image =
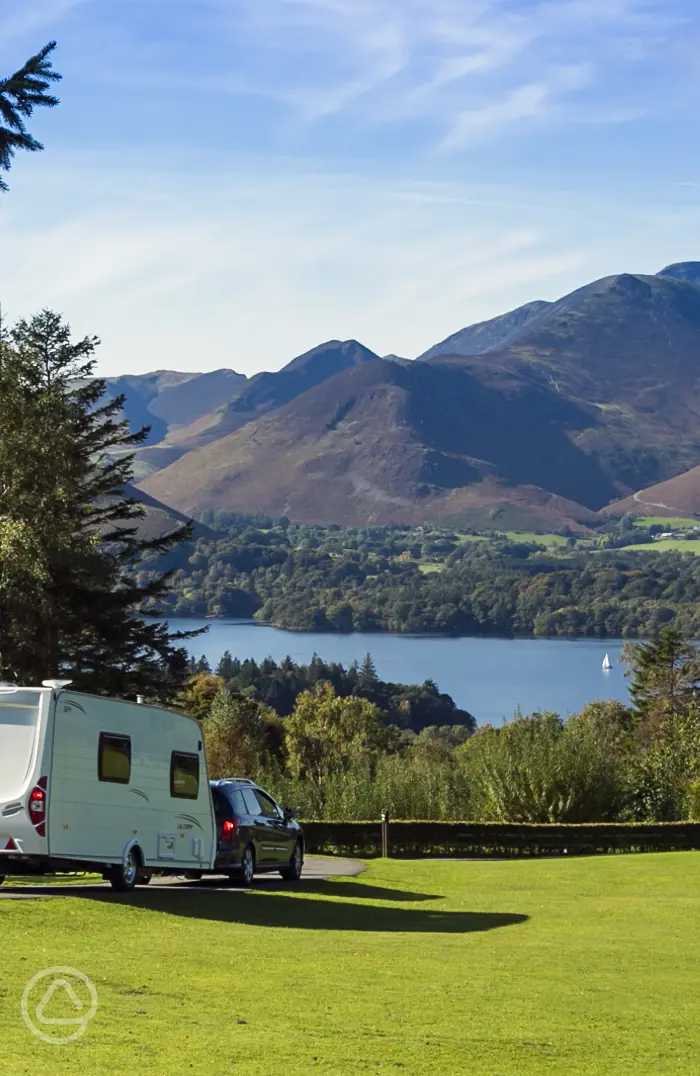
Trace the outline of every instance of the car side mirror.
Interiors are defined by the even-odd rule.
[[[294,809],[286,805],[283,809],[283,813],[284,821],[288,822],[294,819],[296,812]]]

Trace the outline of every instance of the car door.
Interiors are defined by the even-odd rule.
[[[256,864],[260,867],[268,867],[278,863],[276,849],[276,836],[274,828],[263,810],[254,788],[250,787],[240,788],[249,816],[249,821],[253,834],[253,840],[256,856]]]
[[[294,843],[281,809],[270,796],[260,789],[255,789],[255,794],[261,810],[261,816],[265,821],[271,842],[272,861],[278,864],[288,863],[293,851]]]

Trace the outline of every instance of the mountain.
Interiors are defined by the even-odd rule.
[[[124,491],[125,495],[141,503],[145,510],[145,514],[140,520],[125,524],[129,526],[136,525],[141,538],[149,539],[158,538],[175,530],[187,523],[192,522],[190,517],[164,504],[132,484],[126,484]],[[215,532],[201,523],[193,523],[193,536],[199,538],[212,538],[216,536]]]
[[[132,429],[137,430],[145,425],[151,427],[146,444],[157,444],[165,438],[173,427],[188,425],[237,395],[246,383],[246,377],[228,368],[205,373],[187,373],[162,370],[140,375],[123,375],[106,379],[106,395],[111,398],[124,394],[125,398],[124,413]]]
[[[686,281],[700,286],[700,262],[694,261],[671,264],[662,270],[657,275]]]
[[[596,462],[570,442],[566,429],[586,426],[588,415],[575,404],[564,404],[550,388],[512,378],[507,393],[483,386],[470,370],[419,363],[402,365],[377,359],[341,372],[282,407],[191,453],[141,483],[148,492],[192,515],[209,508],[287,516],[295,519],[350,524],[419,522],[427,518],[466,523],[491,521],[491,525],[550,523],[575,525],[592,519],[592,513],[570,499],[573,492],[613,491]]]
[[[229,403],[216,414],[184,431],[178,440],[198,444],[234,431],[253,419],[287,403],[341,371],[377,359],[375,354],[355,340],[330,340],[296,357],[277,372],[263,372],[251,378],[243,390]]]
[[[522,327],[506,348],[456,360],[473,368],[487,384],[498,385],[508,376],[531,377],[540,384],[548,384],[563,400],[576,401],[592,411],[592,419],[586,428],[571,432],[576,445],[596,458],[622,495],[690,469],[700,460],[700,288],[679,277],[623,274],[596,280],[554,303]],[[599,498],[583,500],[590,507],[603,507],[603,489]]]
[[[144,451],[160,455],[159,468],[141,483],[145,491],[192,515],[206,508],[285,515],[298,520],[364,524],[437,520],[484,526],[585,527],[604,506],[690,470],[700,463],[700,288],[694,282],[698,263],[679,263],[654,276],[624,273],[594,281],[552,303],[539,302],[462,331],[426,353],[422,361],[382,360],[356,341],[330,341],[297,358],[277,373],[253,377],[236,398],[188,426],[171,430],[166,440]],[[470,353],[446,354],[455,345]]]
[[[634,515],[683,516],[688,517],[700,515],[700,465],[665,481],[638,491],[629,497],[614,502],[604,508],[604,514],[615,517],[619,517],[629,514]]]
[[[435,345],[419,356],[419,360],[427,360],[443,356],[459,355],[463,356],[483,354],[491,350],[506,346],[521,329],[550,305],[546,301],[535,300],[504,314],[483,322],[472,325],[462,329]]]

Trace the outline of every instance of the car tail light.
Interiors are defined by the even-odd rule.
[[[222,838],[227,840],[233,838],[236,834],[238,830],[238,824],[236,820],[226,819],[222,825]]]
[[[32,822],[39,836],[45,836],[45,829],[47,802],[47,778],[42,777],[32,790],[29,797],[28,806],[29,814]]]

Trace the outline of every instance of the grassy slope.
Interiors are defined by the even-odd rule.
[[[522,531],[509,531],[505,534],[509,541],[540,545],[548,548],[562,546],[566,545],[567,540],[564,536],[551,533],[541,533]]]
[[[651,526],[658,525],[670,530],[687,530],[698,526],[699,522],[697,518],[681,517],[677,517],[647,516],[634,519],[633,523],[635,527],[647,528]]]
[[[110,893],[85,899],[74,893],[44,901],[0,901],[3,943],[3,972],[0,999],[3,1021],[3,1070],[18,1076],[44,1070],[53,1074],[192,1073],[342,1073],[400,1071],[409,1073],[590,1074],[696,1073],[700,1046],[700,1002],[696,985],[700,952],[700,853],[512,862],[375,862],[359,879],[239,892],[144,890],[120,899]],[[21,992],[30,975],[51,965],[71,965],[93,977],[101,1006],[86,1038],[67,1046],[42,1045],[29,1036],[17,1014]]]
[[[650,543],[646,543],[634,544],[622,547],[621,552],[642,552],[649,553],[676,552],[696,555],[700,555],[700,539],[664,539]]]

